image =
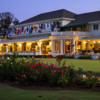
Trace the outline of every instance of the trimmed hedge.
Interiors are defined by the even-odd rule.
[[[78,58],[81,59],[91,59],[91,58],[90,54],[89,56],[85,55],[82,55]]]

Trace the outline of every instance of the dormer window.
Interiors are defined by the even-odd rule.
[[[93,30],[98,30],[98,24],[94,24],[93,26]]]

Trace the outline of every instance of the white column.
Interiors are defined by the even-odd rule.
[[[72,42],[70,38],[70,51],[71,53],[71,49],[72,45],[71,42]]]
[[[53,54],[54,50],[54,40],[52,40],[52,48],[51,49]]]
[[[52,54],[55,53],[55,40],[52,40]]]
[[[64,41],[64,45],[63,43],[64,47],[64,54],[65,52],[65,38]]]
[[[42,42],[38,42],[39,50],[39,55],[42,55],[42,47],[41,49]]]
[[[56,44],[55,46],[55,40],[53,40],[54,44],[53,42],[53,53],[55,53],[55,48]]]
[[[78,42],[76,40],[76,46],[75,44],[76,48],[75,52],[77,52]]]
[[[39,55],[42,55],[41,45],[40,47],[39,45]]]
[[[8,46],[6,46],[6,54],[8,51]]]
[[[73,38],[72,43],[72,52],[75,53],[75,40]]]
[[[61,54],[63,54],[63,40],[62,38],[60,46],[61,44],[60,48],[61,46]]]

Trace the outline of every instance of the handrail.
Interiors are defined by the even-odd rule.
[[[77,36],[75,35],[82,36],[92,36],[92,33],[86,32],[79,32],[75,31],[71,32],[69,31],[65,31],[67,32],[53,32],[52,31],[51,36]]]

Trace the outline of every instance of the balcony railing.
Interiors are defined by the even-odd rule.
[[[92,36],[92,33],[86,32],[79,32],[75,31],[71,32],[69,31],[65,31],[67,32],[53,32],[52,31],[51,36]]]
[[[52,31],[45,31],[40,33],[38,32],[34,32],[30,34],[28,33],[22,33],[18,35],[15,34],[7,36],[12,38],[15,37],[20,37],[27,36],[31,35],[29,36],[35,35],[48,34],[52,33],[50,32]]]

